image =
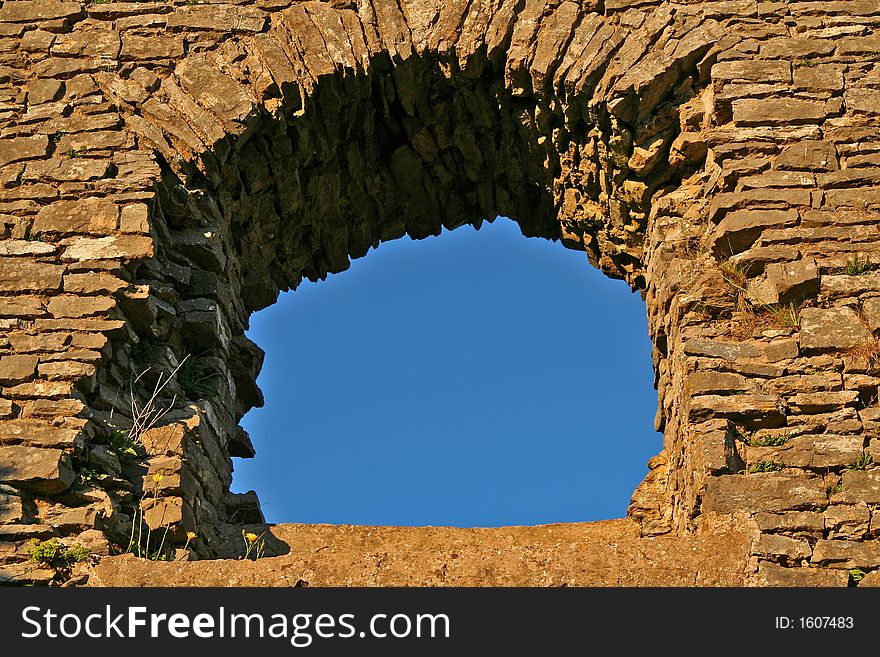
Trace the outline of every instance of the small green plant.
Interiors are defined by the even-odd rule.
[[[772,472],[778,471],[782,469],[782,465],[772,461],[759,461],[748,466],[746,472],[749,474]]]
[[[112,478],[109,474],[101,472],[90,467],[86,466],[80,469],[78,474],[77,483],[80,485],[95,485],[102,488],[103,481],[104,482]]]
[[[105,4],[109,4],[112,0],[91,0],[90,4],[95,5]]]
[[[841,479],[835,486],[828,486],[826,489],[826,495],[831,496],[831,495],[841,493],[843,490],[843,484]]]
[[[245,546],[245,552],[243,559],[247,560],[252,558],[255,561],[263,556],[265,549],[265,532],[259,535],[252,532],[241,531]]]
[[[811,68],[816,66],[817,62],[812,59],[808,58],[805,58],[799,62],[799,66],[804,67]]]
[[[753,434],[747,441],[750,446],[757,447],[775,447],[783,445],[789,440],[790,436],[786,434],[781,434],[757,436]]]
[[[846,470],[865,470],[873,464],[873,458],[871,454],[862,451],[862,454],[853,462],[845,467]]]
[[[31,562],[47,565],[56,570],[65,570],[76,564],[87,560],[90,554],[88,549],[82,546],[76,545],[69,547],[64,546],[56,537],[45,541],[33,540],[27,549]]]
[[[858,276],[866,274],[871,270],[871,263],[868,257],[861,259],[859,254],[854,254],[852,258],[847,260],[846,264],[844,266],[844,273],[851,276]]]
[[[75,149],[71,147],[67,152],[66,150],[65,156],[69,159],[73,159],[81,156],[83,151]]]
[[[117,429],[111,434],[108,445],[121,461],[137,458],[143,454],[143,447],[141,443],[133,438],[128,431]]]
[[[194,359],[186,359],[182,364],[177,373],[178,382],[189,398],[206,398],[212,396],[215,392],[213,387],[210,382],[214,377],[219,376],[215,373],[208,373],[205,368]]]
[[[58,132],[57,132],[50,134],[48,138],[50,142],[51,143],[55,144],[59,142],[62,136],[62,133]]]
[[[861,569],[855,568],[857,569],[849,569],[849,586],[855,586],[865,577],[867,573]]]

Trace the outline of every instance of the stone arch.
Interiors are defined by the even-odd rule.
[[[199,532],[202,556],[216,556],[230,523],[260,519],[255,499],[229,494],[230,458],[254,451],[236,422],[261,397],[254,381],[263,353],[243,336],[248,315],[300,280],[339,271],[376,243],[406,234],[421,237],[504,213],[516,218],[526,235],[541,235],[585,250],[594,264],[642,291],[648,308],[659,402],[656,427],[665,431],[665,445],[629,508],[643,535],[692,533],[711,514],[746,514],[745,526],[755,535],[749,567],[767,582],[839,582],[842,569],[791,572],[784,566],[841,564],[840,550],[873,549],[872,471],[853,471],[849,497],[831,498],[845,467],[872,446],[872,288],[819,288],[849,255],[877,250],[875,195],[870,158],[839,172],[846,139],[870,139],[871,45],[848,37],[836,45],[823,26],[828,9],[784,6],[529,0],[263,3],[165,6],[18,0],[0,7],[0,21],[16,41],[3,80],[22,87],[7,118],[2,177],[10,196],[0,288],[15,308],[3,322],[1,471],[13,509],[8,535],[15,541],[93,527],[89,540],[124,536],[140,493],[162,474],[148,521]],[[131,412],[125,386],[150,365],[133,396],[144,402],[159,371],[174,369],[188,353],[188,381],[165,388],[172,411],[141,437],[148,455],[123,469],[109,447],[113,422]],[[740,332],[744,311],[733,303],[747,291],[754,309],[807,301],[801,325]],[[111,472],[115,487],[73,484],[95,462]],[[844,13],[857,25],[875,10],[853,2]],[[855,348],[869,355],[855,370],[841,358]],[[812,75],[798,70],[799,56],[823,65]],[[785,26],[792,23],[816,34],[793,39]],[[780,470],[749,477],[743,470],[768,464]]]
[[[627,279],[636,288],[645,286],[641,245],[652,193],[677,186],[682,167],[656,166],[668,162],[670,145],[680,131],[679,113],[690,111],[700,85],[697,64],[720,33],[717,23],[674,18],[666,12],[649,24],[647,35],[617,25],[612,31],[598,14],[583,16],[572,3],[562,3],[541,24],[478,5],[470,29],[462,25],[466,15],[440,17],[440,6],[422,8],[436,25],[474,39],[468,50],[456,51],[430,28],[422,38],[390,49],[386,41],[367,46],[363,19],[351,8],[336,9],[324,3],[306,3],[287,10],[268,32],[209,54],[193,53],[182,61],[132,117],[144,140],[157,146],[162,174],[153,225],[168,238],[158,241],[159,258],[190,267],[211,282],[202,294],[185,302],[183,340],[189,351],[219,348],[214,363],[226,360],[236,377],[222,406],[229,407],[235,389],[235,420],[261,398],[250,378],[256,374],[255,349],[242,335],[247,313],[273,302],[279,290],[295,286],[302,277],[320,278],[340,270],[380,242],[405,235],[419,238],[502,214],[516,218],[525,234],[563,240],[570,246],[585,250],[608,274]],[[646,54],[647,45],[675,26],[690,35],[675,57],[643,62],[618,84],[606,67],[621,67]],[[572,40],[582,23],[580,44],[585,50],[596,37],[604,50],[593,60],[565,59],[560,48]],[[374,19],[383,28],[407,23],[406,11]],[[481,43],[477,26],[496,25],[495,42]],[[151,142],[140,119],[165,131]],[[634,103],[634,93],[646,96],[637,112],[623,106]],[[621,119],[611,113],[603,93],[615,100]],[[636,51],[619,50],[630,35]],[[623,162],[634,140],[643,146]],[[240,437],[230,422],[219,431]],[[245,456],[251,449],[245,444],[232,453]],[[222,135],[223,141],[207,145],[211,135]],[[525,48],[537,37],[534,57]]]

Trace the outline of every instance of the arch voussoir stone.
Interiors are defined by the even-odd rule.
[[[880,248],[880,158],[877,2],[820,3],[507,0],[306,1],[260,0],[240,4],[82,3],[53,0],[9,0],[0,7],[0,542],[0,576],[7,582],[57,581],[57,573],[25,563],[27,540],[56,537],[88,546],[97,556],[130,546],[137,528],[167,533],[168,546],[181,546],[196,531],[190,552],[201,557],[235,556],[241,526],[264,522],[255,494],[231,494],[232,457],[253,457],[254,448],[238,421],[263,399],[255,381],[264,353],[244,335],[250,313],[273,303],[280,291],[341,271],[380,243],[406,235],[419,238],[504,215],[516,219],[525,235],[558,240],[643,295],[649,319],[663,448],[634,494],[626,522],[607,530],[634,542],[664,540],[684,548],[724,526],[735,533],[736,557],[720,579],[698,575],[687,583],[834,585],[874,581],[880,565],[878,475],[880,284],[875,266]],[[671,557],[668,573],[712,570],[702,543],[703,561],[683,565]],[[523,572],[505,583],[534,582]]]

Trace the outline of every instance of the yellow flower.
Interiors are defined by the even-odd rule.
[[[152,475],[152,479],[155,483],[159,483],[164,479],[164,475],[162,474],[154,474]]]
[[[245,534],[245,537],[249,543],[251,543],[255,542],[258,538],[258,536],[254,533],[250,533],[250,532]]]
[[[187,541],[191,541],[197,538],[197,534],[194,532],[192,532],[191,531],[186,533]]]

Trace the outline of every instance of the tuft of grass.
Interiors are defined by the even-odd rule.
[[[843,484],[841,479],[835,486],[828,486],[826,489],[826,495],[829,496],[843,492]]]
[[[767,472],[775,472],[781,470],[783,466],[773,461],[765,460],[766,461],[761,461],[751,464],[745,469],[748,474],[764,473]]]
[[[87,560],[90,554],[87,548],[77,545],[70,547],[66,547],[56,537],[45,541],[33,540],[27,549],[31,562],[47,565],[56,570],[66,570],[75,564]]]
[[[867,274],[871,269],[872,264],[869,257],[861,258],[858,254],[854,254],[852,258],[848,259],[844,266],[844,274],[851,276],[858,276]]]
[[[755,447],[775,447],[783,445],[789,440],[790,436],[786,434],[778,434],[774,435],[770,435],[758,436],[752,435],[748,441],[748,445]]]
[[[209,372],[194,359],[188,358],[182,364],[177,373],[178,382],[186,393],[188,397],[195,399],[202,398],[207,398],[213,395],[215,391],[210,382],[218,374]]]
[[[880,339],[874,338],[848,350],[847,355],[855,359],[866,361],[868,367],[873,368],[880,362]]]
[[[718,264],[719,268],[725,281],[738,292],[744,292],[748,278],[748,273],[740,264],[729,258]]]
[[[865,470],[873,464],[873,457],[868,452],[862,452],[862,454],[853,462],[845,467],[846,470]]]
[[[774,322],[779,326],[785,328],[799,328],[800,324],[800,308],[792,302],[787,305],[780,305],[778,304],[769,306],[768,310]]]
[[[66,151],[65,156],[69,159],[73,159],[81,156],[83,151],[71,148]]]

